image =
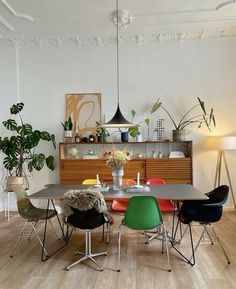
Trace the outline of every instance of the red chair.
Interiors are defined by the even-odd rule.
[[[161,213],[166,213],[173,212],[175,210],[175,206],[173,202],[171,200],[167,199],[158,199],[158,202]],[[151,178],[146,180],[146,184],[165,184],[165,181],[163,179],[159,178]]]
[[[118,212],[122,212],[122,213],[126,211],[128,205],[129,199],[123,198],[121,199],[114,199],[112,202],[112,206],[111,204],[112,211]],[[135,180],[131,179],[123,179],[123,185],[134,185],[136,184]]]

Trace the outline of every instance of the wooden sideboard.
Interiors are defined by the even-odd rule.
[[[177,142],[171,141],[155,141],[151,142],[145,142],[139,143],[135,142],[123,143],[119,142],[115,143],[107,143],[103,144],[97,143],[59,143],[59,182],[63,184],[77,184],[82,183],[83,180],[89,178],[96,178],[96,174],[99,174],[100,179],[104,182],[111,183],[112,179],[111,169],[106,166],[105,159],[102,157],[105,150],[108,151],[113,147],[120,150],[125,149],[129,150],[133,155],[132,160],[127,162],[124,168],[124,178],[136,179],[137,173],[139,171],[141,183],[144,183],[147,178],[163,178],[166,183],[184,183],[192,184],[192,141],[181,141]],[[170,158],[170,152],[179,151],[184,153],[185,157],[180,157]],[[86,159],[90,157],[89,152],[95,152],[93,157],[97,157],[97,159]],[[158,157],[159,151],[162,155],[162,158],[152,158],[154,152]],[[82,157],[88,157],[85,159]]]

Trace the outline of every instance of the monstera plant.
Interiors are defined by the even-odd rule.
[[[10,118],[2,122],[3,126],[9,131],[10,131],[12,135],[8,134],[8,136],[4,137],[0,137],[0,150],[6,155],[3,160],[3,164],[6,169],[11,177],[18,177],[23,178],[25,174],[26,167],[30,173],[35,169],[35,170],[39,171],[43,168],[45,164],[49,169],[54,170],[54,159],[52,155],[47,156],[46,157],[44,153],[36,151],[41,141],[51,142],[54,148],[56,148],[55,138],[54,134],[51,134],[45,131],[34,130],[30,124],[23,122],[21,113],[24,107],[24,103],[20,102],[21,103],[14,104],[10,109],[10,114],[17,116],[17,120]]]

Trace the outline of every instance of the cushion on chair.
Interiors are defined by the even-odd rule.
[[[83,190],[70,190],[64,194],[65,198],[63,208],[63,213],[66,217],[68,222],[72,224],[77,222],[80,229],[82,225],[79,226],[80,220],[76,221],[74,215],[79,214],[81,219],[85,220],[86,216],[91,218],[96,212],[98,219],[98,224],[104,220],[109,223],[113,225],[113,219],[110,215],[107,209],[106,203],[103,196],[100,192],[93,190],[89,189]],[[88,226],[92,226],[94,229],[93,224],[88,224]],[[70,222],[69,220],[71,215],[73,216]]]
[[[85,211],[81,211],[77,209],[72,208],[73,212],[74,212],[72,215],[68,216],[67,221],[68,222],[74,226],[81,229],[93,229],[98,227],[106,223],[106,220],[103,213],[98,213],[94,208],[90,210]]]

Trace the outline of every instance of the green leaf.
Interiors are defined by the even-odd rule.
[[[135,138],[137,136],[138,132],[139,132],[138,127],[130,127],[128,130],[129,133],[131,137]]]
[[[10,109],[10,113],[13,114],[17,114],[22,111],[23,107],[24,107],[24,103],[22,102],[12,105],[12,107]]]
[[[151,119],[147,118],[144,120],[147,125],[148,127],[150,123],[150,120]]]
[[[31,150],[32,148],[36,147],[39,143],[40,139],[37,134],[30,134],[25,137],[25,141],[24,146],[25,144],[25,149]]]
[[[44,167],[45,159],[45,155],[41,153],[39,154],[37,154],[33,156],[32,163],[33,168],[39,171],[40,170]]]
[[[51,155],[47,157],[46,160],[46,164],[49,169],[54,170],[54,160],[53,155],[52,157]]]
[[[55,149],[56,149],[56,145],[55,136],[54,134],[51,134],[51,140]]]
[[[213,114],[212,118],[214,126],[215,128],[216,124],[216,123],[214,115]]]
[[[205,105],[203,101],[201,101],[201,100],[198,96],[197,98],[202,109],[205,115],[206,115]]]
[[[41,139],[45,141],[51,141],[51,136],[48,132],[44,131],[42,132],[41,133]]]
[[[153,113],[161,107],[161,102],[159,102],[159,100],[155,103],[154,104],[151,109],[151,113]]]
[[[136,114],[136,111],[132,109],[131,112],[132,118],[134,118]]]
[[[22,125],[22,130],[20,131],[22,131],[24,135],[26,135],[32,132],[32,126],[30,124],[26,123]]]
[[[9,130],[13,131],[17,131],[18,126],[17,125],[16,121],[13,119],[9,119],[7,120],[2,122],[5,127]]]
[[[4,158],[3,162],[4,166],[7,170],[11,171],[17,167],[19,163],[17,158],[8,156]]]

